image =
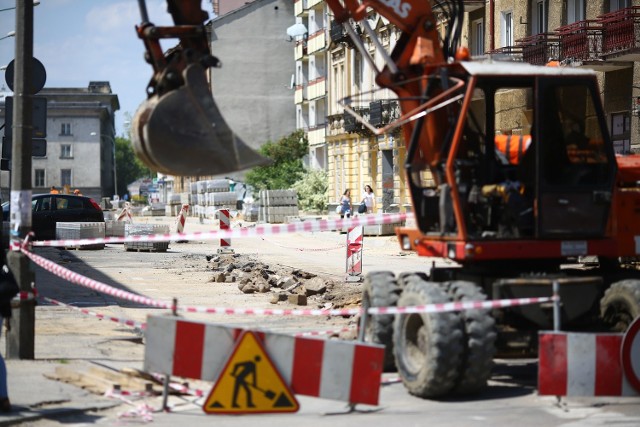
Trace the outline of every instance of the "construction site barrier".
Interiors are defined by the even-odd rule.
[[[258,333],[265,349],[278,369],[281,376],[295,394],[317,397],[355,403],[377,405],[378,401],[384,354],[384,346],[365,343],[308,338],[272,333]],[[183,377],[213,381],[217,380],[242,329],[210,323],[183,320],[172,316],[151,315],[148,319],[145,351],[144,370]]]
[[[624,334],[558,332],[546,331],[539,334],[539,352],[538,391],[540,395],[569,396],[640,396],[640,388],[636,389],[632,386],[631,379],[637,380],[637,374],[625,372],[622,365],[622,345]],[[635,321],[640,325],[640,318]],[[640,358],[635,362],[640,365]]]

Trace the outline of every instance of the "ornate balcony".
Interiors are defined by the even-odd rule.
[[[398,101],[390,100],[379,100],[371,102],[369,107],[370,113],[369,123],[376,127],[381,127],[390,123],[400,117],[400,113]]]
[[[369,130],[357,119],[349,113],[345,111],[343,116],[344,126],[344,131],[349,133],[370,134]],[[366,120],[368,120],[369,114],[369,108],[363,107],[354,107],[353,109]]]
[[[330,27],[330,36],[333,43],[345,43],[351,47],[354,47],[353,42],[347,33],[347,32],[343,25],[338,23],[332,19]],[[362,34],[362,31],[358,25],[356,25],[355,29],[358,34]]]
[[[558,60],[559,56],[559,39],[557,33],[542,33],[523,38],[516,41],[516,44],[522,48],[522,57],[524,61],[534,65],[544,65],[553,60]]]
[[[640,61],[640,6],[634,6],[603,15],[597,18],[602,25],[602,57],[608,60],[625,61]]]
[[[599,61],[602,53],[602,26],[600,22],[595,20],[585,20],[557,28],[556,31],[559,38],[559,58],[563,60],[567,59],[571,59],[575,61]]]

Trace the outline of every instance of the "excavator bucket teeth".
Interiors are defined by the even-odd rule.
[[[155,171],[174,176],[220,175],[268,164],[270,160],[258,154],[233,133],[223,118],[209,90],[205,77],[204,69],[196,64],[191,64],[184,71],[185,85],[159,96],[153,95],[140,106],[133,119],[132,145],[135,153],[148,167]]]

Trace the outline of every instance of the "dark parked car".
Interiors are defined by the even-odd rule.
[[[37,240],[48,240],[56,238],[56,222],[104,222],[104,215],[100,206],[92,199],[88,197],[63,194],[41,194],[32,196],[32,229]],[[3,216],[3,221],[9,221],[10,207],[9,201],[2,204]]]

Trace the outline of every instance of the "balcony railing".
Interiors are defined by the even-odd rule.
[[[294,56],[295,60],[301,60],[306,54],[307,56],[307,41],[305,40],[299,40],[301,41],[297,41],[294,50]]]
[[[392,100],[378,100],[370,103],[369,111],[370,109],[369,123],[377,128],[388,124],[400,117],[400,113],[398,101]]]
[[[303,14],[303,12],[307,11],[308,7],[307,4],[307,0],[295,0],[294,5],[294,16],[299,16]]]
[[[357,119],[349,113],[345,111],[343,116],[344,126],[344,131],[349,133],[353,133],[368,134],[369,130]],[[363,107],[354,107],[354,111],[361,116],[366,120],[369,120],[369,108]]]
[[[603,45],[602,50],[604,55],[614,54],[636,49],[640,47],[640,6],[634,6],[603,15],[597,18],[603,27],[602,43]]]
[[[326,77],[320,77],[309,82],[308,87],[308,99],[311,100],[322,97],[326,95]]]
[[[563,60],[568,59],[583,61],[595,61],[599,60],[602,53],[602,24],[596,20],[586,20],[573,23],[556,29],[559,39],[559,59]]]
[[[345,43],[352,47],[354,46],[352,40],[347,33],[347,32],[343,25],[338,23],[332,19],[330,27],[330,36],[333,43]],[[362,34],[362,31],[358,25],[356,25],[355,30],[357,34]]]
[[[321,123],[323,124],[318,124],[314,126],[310,127],[307,135],[308,141],[309,146],[321,145],[325,143],[326,129],[326,123]]]
[[[303,101],[307,99],[307,89],[306,85],[297,85],[295,89],[294,98],[294,103],[297,104],[303,103]]]
[[[308,53],[310,54],[317,51],[324,49],[326,45],[325,29],[322,28],[309,36],[307,41],[308,45]]]
[[[536,65],[544,65],[553,60],[557,60],[559,57],[559,39],[557,33],[542,33],[523,38],[516,41],[517,45],[522,47],[522,57],[524,61]]]
[[[487,52],[487,54],[492,55],[505,55],[510,56],[514,60],[522,61],[522,46],[504,46],[506,47],[501,47]]]

